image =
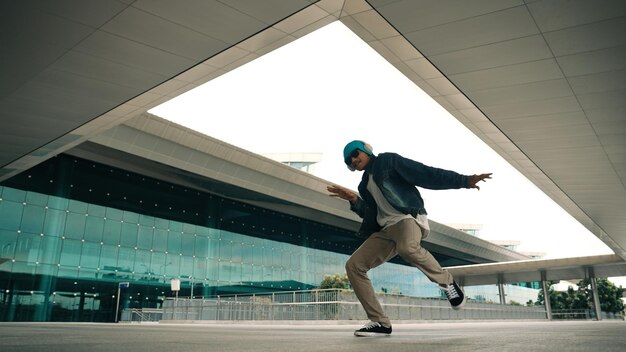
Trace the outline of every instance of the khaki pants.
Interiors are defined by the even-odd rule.
[[[365,310],[369,319],[387,326],[391,325],[390,320],[385,314],[377,298],[372,284],[367,275],[368,271],[388,261],[397,255],[401,256],[406,262],[419,269],[433,282],[440,284],[450,284],[453,280],[451,274],[443,269],[430,252],[423,248],[420,244],[422,237],[422,230],[413,219],[406,219],[371,235],[352,255],[346,263],[346,271],[354,292]]]

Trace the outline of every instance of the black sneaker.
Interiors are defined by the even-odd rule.
[[[447,298],[451,305],[453,309],[457,310],[462,308],[466,301],[466,298],[463,292],[456,282],[453,281],[453,283],[446,286],[439,286],[441,290],[443,290],[447,297]]]
[[[377,322],[372,321],[364,326],[364,327],[354,332],[355,336],[367,337],[386,336],[390,336],[392,329],[391,327],[385,327],[381,324]]]

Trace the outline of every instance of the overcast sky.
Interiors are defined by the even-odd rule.
[[[274,51],[150,111],[152,113],[256,153],[308,152],[323,153],[323,159],[316,167],[316,176],[355,190],[362,175],[358,172],[350,172],[343,163],[342,149],[352,139],[366,140],[374,147],[374,152],[395,152],[428,165],[453,170],[463,174],[493,172],[493,179],[480,184],[481,190],[451,190],[439,191],[421,190],[430,219],[445,224],[469,223],[482,225],[481,237],[485,239],[517,240],[521,242],[519,250],[545,252],[549,258],[595,255],[613,253],[609,248],[563,210],[440,106],[343,25],[336,22]]]

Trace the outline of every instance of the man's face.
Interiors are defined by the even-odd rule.
[[[370,160],[370,156],[362,151],[357,149],[350,154],[351,162],[352,167],[359,171],[363,171],[369,162]]]

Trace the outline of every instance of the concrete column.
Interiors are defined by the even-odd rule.
[[[500,273],[498,275],[498,288],[500,300],[500,304],[504,305],[505,303],[506,305],[506,297],[504,288],[503,275],[504,274]]]
[[[595,275],[592,267],[588,267],[587,270],[588,278],[590,279],[592,291],[592,299],[593,297],[592,303],[595,311],[596,317],[598,321],[602,320],[601,309],[597,287]]]
[[[541,281],[542,287],[544,294],[544,301],[546,312],[546,316],[548,320],[552,320],[552,317],[550,299],[549,288],[547,284],[546,272],[545,271],[541,271]]]

